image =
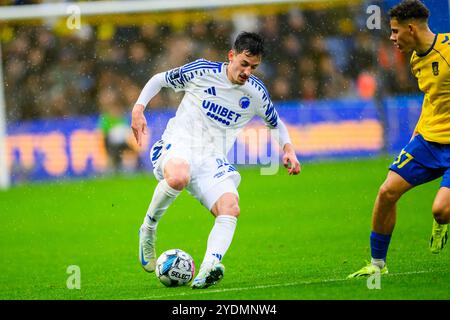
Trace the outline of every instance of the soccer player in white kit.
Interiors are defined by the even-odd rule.
[[[232,147],[238,134],[255,115],[260,116],[271,130],[275,130],[283,153],[283,163],[290,175],[297,175],[300,171],[300,165],[286,127],[279,117],[270,99],[269,93],[262,82],[252,74],[261,62],[264,52],[263,38],[256,33],[243,32],[238,35],[232,48],[228,54],[228,62],[213,62],[200,59],[169,71],[154,75],[144,87],[132,111],[132,129],[138,144],[142,144],[143,135],[147,135],[147,125],[144,110],[149,101],[165,86],[185,93],[174,118],[170,119],[160,140],[153,145],[150,155],[154,168],[154,173],[159,182],[157,186],[140,230],[139,253],[141,265],[148,272],[154,271],[157,258],[155,248],[157,224],[164,213],[184,188],[200,201],[215,217],[215,223],[208,237],[206,252],[199,271],[192,284],[192,288],[206,288],[215,284],[222,279],[225,270],[221,261],[231,243],[240,211],[237,187],[240,181],[240,175],[227,159],[227,154]]]

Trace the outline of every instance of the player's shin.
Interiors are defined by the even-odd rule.
[[[202,266],[209,266],[215,263],[220,262],[227,251],[232,241],[236,227],[237,219],[235,216],[229,215],[220,215],[215,218],[215,223],[210,233],[208,238],[206,254],[202,263]]]
[[[387,235],[379,233],[372,231],[370,236],[371,254],[372,258],[371,263],[377,266],[381,269],[385,267],[387,253],[391,237],[391,235]]]
[[[155,270],[156,262],[156,250],[155,246],[156,238],[156,229],[158,222],[169,206],[176,198],[180,192],[170,187],[164,179],[157,186],[142,225],[139,232],[139,259],[141,264],[145,271],[152,272]]]
[[[210,233],[207,244],[207,248],[205,256],[198,273],[192,284],[192,289],[197,289],[206,288],[216,284],[223,278],[225,268],[220,262],[231,244],[235,229],[237,220],[237,217],[230,215],[220,215],[216,217],[215,223]]]
[[[152,231],[156,230],[157,225],[159,221],[165,212],[181,192],[177,190],[170,187],[165,180],[161,180],[156,187],[150,204],[145,217],[141,230],[146,231]]]

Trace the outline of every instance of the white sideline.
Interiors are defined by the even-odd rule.
[[[313,281],[300,281],[288,283],[280,284],[261,285],[257,286],[243,287],[230,288],[218,289],[197,289],[190,292],[184,292],[174,293],[163,295],[157,295],[153,296],[136,298],[131,300],[142,300],[157,299],[173,297],[182,296],[189,296],[205,294],[217,293],[237,291],[244,291],[251,290],[264,289],[278,287],[284,287],[300,285],[305,285],[326,283],[333,282],[354,281],[358,281],[358,279],[350,279],[342,278],[340,279],[329,279]],[[383,275],[383,277],[388,277],[418,274],[437,272],[436,270],[424,270],[420,271],[413,271],[400,273],[396,273]]]

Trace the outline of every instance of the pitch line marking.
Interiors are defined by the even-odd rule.
[[[281,284],[259,285],[260,286],[240,287],[230,288],[207,290],[209,289],[204,290],[200,289],[192,290],[192,292],[182,292],[178,293],[139,298],[130,300],[144,300],[166,298],[170,297],[183,296],[188,296],[206,294],[227,292],[238,291],[244,291],[251,290],[264,289],[278,287],[284,287],[300,285],[322,284],[323,283],[337,282],[352,281],[351,279],[343,278],[339,279],[329,279],[313,281],[300,281],[288,283]],[[388,277],[408,275],[417,274],[429,273],[436,272],[436,270],[430,270],[426,271],[422,270],[423,271],[413,271],[400,273],[388,274],[382,276],[384,277]]]

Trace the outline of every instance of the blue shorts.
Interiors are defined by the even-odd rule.
[[[397,158],[392,164],[389,169],[397,173],[409,183],[415,186],[443,177],[441,184],[441,187],[445,187],[450,188],[450,145],[426,141],[421,135],[416,135],[410,142],[401,152]]]

